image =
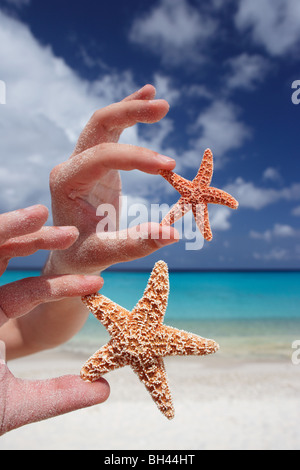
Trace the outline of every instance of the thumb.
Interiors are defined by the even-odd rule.
[[[32,423],[60,415],[83,408],[89,407],[103,402],[108,398],[110,391],[108,383],[103,378],[93,383],[84,382],[79,376],[73,376],[69,375],[47,380],[33,381],[17,379],[11,375],[12,381],[7,401],[8,408],[5,413],[7,422],[3,424],[4,432]]]
[[[157,223],[146,223],[118,232],[101,232],[97,234],[98,238],[102,241],[105,241],[105,252],[102,248],[99,254],[104,264],[107,262],[108,266],[117,263],[126,262],[145,257],[165,246],[172,244],[179,241],[179,234],[177,230],[171,226],[163,226]]]

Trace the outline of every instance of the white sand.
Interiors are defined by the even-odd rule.
[[[300,366],[293,365],[289,359],[279,362],[253,362],[230,360],[219,353],[214,356],[203,358],[167,358],[165,362],[173,395],[176,415],[174,420],[168,421],[158,410],[143,386],[128,367],[106,375],[111,387],[111,396],[106,403],[18,429],[0,437],[0,450],[20,450],[24,449],[41,450],[95,450],[99,449],[116,450],[124,449],[131,450],[149,449],[163,450],[240,449],[300,449]],[[56,350],[10,362],[9,367],[16,376],[24,378],[40,379],[72,373],[77,374],[86,358],[75,356]]]

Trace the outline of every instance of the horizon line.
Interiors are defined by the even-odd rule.
[[[200,268],[172,268],[168,267],[170,272],[214,272],[300,272],[300,268],[247,268]],[[102,272],[148,272],[152,269],[151,267],[139,268],[117,268],[111,267]],[[10,267],[5,271],[40,271],[43,267]]]

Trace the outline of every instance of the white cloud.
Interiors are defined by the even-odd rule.
[[[243,32],[249,30],[255,43],[264,46],[267,51],[272,55],[277,56],[283,55],[295,51],[300,42],[300,4],[299,0],[240,0],[239,7],[235,19],[235,23],[238,29]]]
[[[229,89],[237,89],[254,90],[259,83],[262,83],[270,69],[270,64],[268,60],[263,57],[259,55],[251,55],[244,53],[236,57],[231,58],[226,62],[230,70],[228,76],[226,84]]]
[[[272,238],[272,234],[271,230],[267,230],[264,232],[259,232],[252,230],[251,230],[249,235],[250,237],[250,238],[262,240],[269,242]]]
[[[130,73],[126,72],[121,76],[111,75],[105,76],[100,80],[91,83],[80,78],[71,68],[67,66],[63,59],[56,57],[49,46],[42,46],[34,37],[27,26],[19,21],[9,17],[0,12],[0,43],[3,45],[0,50],[1,72],[7,86],[7,104],[17,110],[26,110],[26,115],[38,114],[46,116],[58,126],[62,127],[67,133],[75,138],[80,131],[92,112],[100,106],[110,105],[111,99],[119,99],[126,93],[132,91],[133,80]]]
[[[290,187],[281,189],[279,192],[281,198],[289,201],[294,200],[300,200],[300,183],[293,183]]]
[[[179,151],[177,148],[167,146],[167,138],[174,130],[173,123],[167,116],[156,128],[156,125],[146,128],[137,136],[133,128],[126,130],[122,138],[125,143],[131,143],[138,145],[147,146],[156,151],[161,151],[176,160],[176,172],[180,174],[185,168],[193,168],[196,172],[202,159],[204,150],[209,147],[213,151],[214,157],[214,167],[219,168],[223,166],[229,152],[241,147],[244,143],[251,135],[251,130],[239,119],[239,109],[230,102],[221,100],[213,102],[199,115],[195,123],[190,125],[187,129],[187,135],[197,135],[197,137],[190,138],[188,148]],[[126,173],[125,189],[134,186],[135,193],[145,196],[151,194],[153,184],[150,176],[140,174],[137,179],[135,172]],[[156,183],[158,189],[163,188],[163,183]],[[165,190],[171,192],[169,184]]]
[[[283,248],[275,247],[268,252],[260,253],[256,252],[255,251],[253,255],[255,259],[259,260],[272,261],[282,261],[290,259],[290,255],[288,250]]]
[[[181,95],[179,90],[174,88],[171,83],[171,78],[160,73],[156,73],[155,75],[154,73],[154,80],[153,84],[155,87],[157,92],[156,94],[157,98],[161,98],[167,100],[170,105],[175,105],[178,101]]]
[[[219,230],[223,231],[228,230],[231,228],[231,224],[229,222],[229,218],[230,218],[232,214],[232,210],[225,207],[220,207],[211,205],[209,206],[210,222],[211,226],[213,230]]]
[[[231,194],[239,201],[240,207],[249,208],[258,210],[282,200],[300,200],[300,183],[293,183],[290,187],[279,189],[257,187],[253,182],[247,182],[242,178],[237,178],[235,182],[226,186],[225,190]]]
[[[193,142],[196,149],[202,149],[211,148],[214,154],[215,167],[221,166],[222,158],[226,153],[241,147],[244,143],[251,135],[251,131],[239,118],[239,109],[229,102],[221,100],[214,102],[205,110],[200,114],[193,129],[200,130],[201,136]],[[191,152],[190,158],[192,165],[194,163]],[[199,155],[196,159],[199,160]]]
[[[0,181],[2,189],[1,210],[10,210],[16,207],[36,202],[42,202],[49,206],[48,183],[49,172],[57,163],[68,158],[73,149],[74,143],[84,124],[99,104],[104,104],[105,100],[91,91],[88,83],[80,79],[65,63],[62,59],[55,57],[50,47],[41,46],[31,33],[28,27],[0,11],[0,47],[1,78],[5,81],[7,90],[6,105],[1,108],[0,142],[2,166],[5,170],[0,176]],[[10,177],[5,176],[5,172],[9,173]]]
[[[217,25],[215,20],[201,13],[198,8],[191,6],[187,0],[160,0],[162,1],[144,16],[135,20],[130,33],[130,40],[135,43],[143,46],[147,48],[155,54],[160,56],[165,64],[172,65],[179,65],[183,63],[196,63],[203,60],[203,53],[204,47],[212,37],[216,30]]]
[[[293,213],[291,214],[297,217],[300,217],[300,206],[298,206],[294,208],[291,213]]]
[[[208,89],[205,85],[201,84],[197,83],[199,84],[195,84],[187,85],[182,88],[182,92],[185,96],[193,98],[204,98],[209,100],[213,100],[214,96],[213,95]]]
[[[48,184],[48,179],[51,169],[58,163],[69,156],[72,147],[64,131],[45,116],[41,115],[26,116],[26,110],[18,111],[7,106],[0,115],[0,133],[1,165],[0,179],[1,189],[1,199],[0,208],[1,212],[36,203],[42,203],[50,207]]]
[[[280,238],[287,238],[294,237],[298,235],[298,233],[294,228],[289,225],[284,224],[280,224],[276,223],[272,229],[264,231],[264,232],[251,231],[250,233],[250,237],[254,239],[260,239],[269,242],[275,237]]]
[[[50,199],[48,185],[49,173],[54,166],[67,159],[72,152],[78,136],[94,111],[121,99],[128,94],[133,92],[137,87],[130,72],[108,73],[98,80],[90,82],[81,78],[60,58],[56,57],[50,47],[41,45],[32,34],[27,26],[20,21],[5,15],[0,9],[0,49],[1,79],[5,81],[7,90],[7,105],[1,106],[0,123],[0,149],[1,167],[0,176],[1,192],[0,211],[5,211],[39,202],[45,204],[50,210]],[[160,152],[165,138],[173,129],[171,120],[165,119],[160,123],[143,127],[143,133],[138,125],[127,130],[121,138],[122,142],[148,147]],[[154,183],[150,176],[139,173],[139,181],[143,183],[143,190],[147,193]],[[127,194],[134,193],[134,185],[130,185],[133,175],[125,172],[124,181],[128,177]],[[156,79],[162,91],[167,84],[163,77],[157,75]],[[172,99],[176,100],[176,95],[173,91]],[[159,179],[158,186],[164,183]]]
[[[292,227],[289,225],[279,224],[275,224],[273,230],[274,236],[281,237],[292,237],[297,235],[297,231]]]
[[[111,72],[112,72],[112,68],[104,62],[98,54],[94,55],[89,52],[87,47],[83,44],[80,42],[78,46],[78,55],[82,60],[83,64],[90,69],[97,68],[104,71]],[[74,41],[76,40],[74,36]]]
[[[282,181],[282,177],[280,173],[277,169],[272,167],[268,167],[264,172],[263,174],[263,178],[264,180],[268,180],[276,182],[280,182]]]

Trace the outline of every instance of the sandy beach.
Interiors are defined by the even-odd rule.
[[[45,421],[33,424],[8,433],[0,438],[0,450],[125,450],[199,450],[222,449],[300,449],[299,423],[300,419],[300,366],[293,365],[290,359],[263,361],[251,361],[241,358],[235,360],[219,353],[214,356],[202,358],[193,357],[167,358],[165,362],[174,401],[176,417],[170,422],[159,411],[130,368],[124,368],[106,375],[111,387],[111,395],[106,403]],[[67,374],[77,374],[86,358],[59,350],[53,350],[10,362],[9,367],[17,377],[42,379]]]

